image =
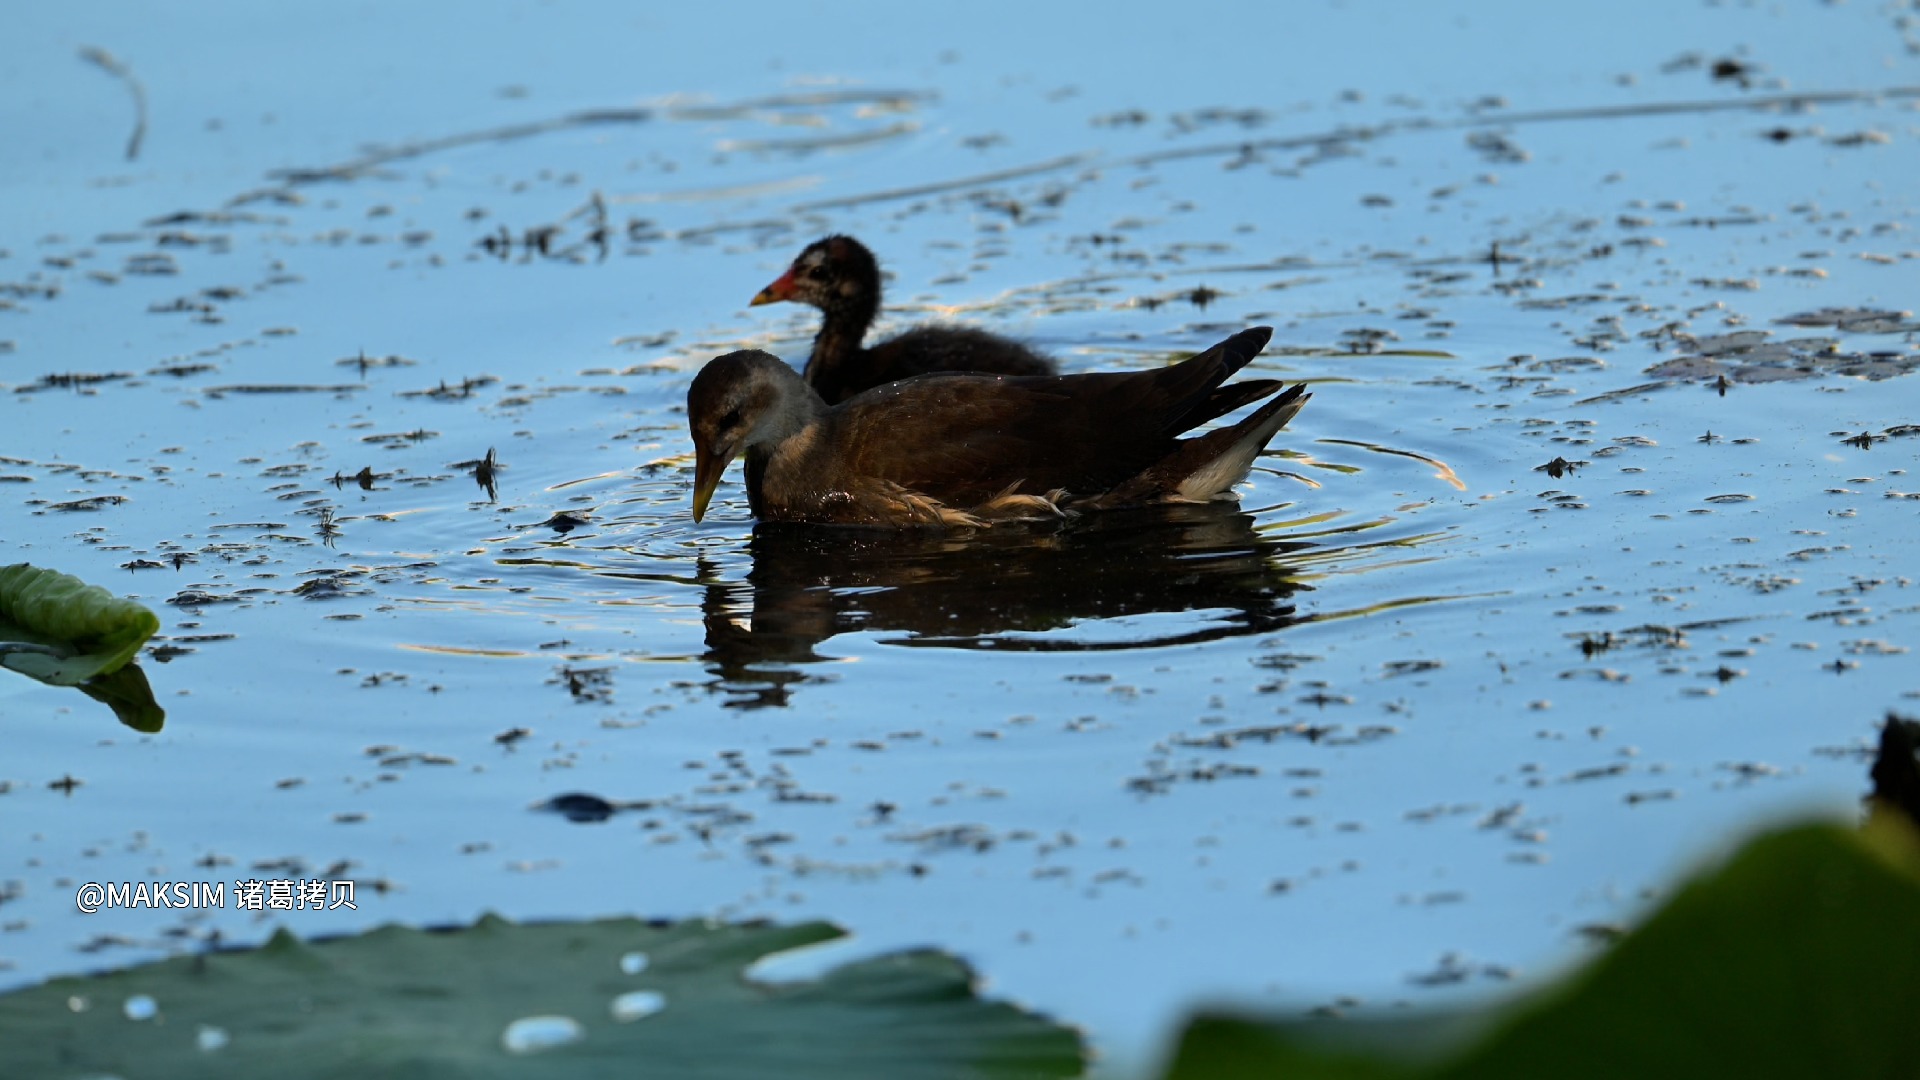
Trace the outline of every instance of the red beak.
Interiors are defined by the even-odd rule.
[[[755,306],[782,301],[791,300],[794,292],[794,272],[790,267],[784,274],[760,291],[750,302],[750,306]]]

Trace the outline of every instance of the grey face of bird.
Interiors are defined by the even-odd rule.
[[[714,358],[698,373],[688,392],[689,429],[695,449],[694,519],[701,521],[719,481],[729,464],[758,438],[777,438],[806,421],[805,399],[790,396],[796,390],[806,393],[797,373],[776,357],[758,350],[744,350]]]

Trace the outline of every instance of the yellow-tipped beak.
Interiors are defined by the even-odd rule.
[[[703,451],[696,451],[696,474],[693,496],[693,518],[697,524],[703,519],[720,478],[725,468],[725,461],[716,464],[714,458]]]
[[[750,301],[750,306],[757,306],[792,299],[794,284],[793,271],[789,269],[786,273],[764,288]]]

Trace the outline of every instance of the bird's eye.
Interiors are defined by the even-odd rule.
[[[736,407],[725,414],[722,418],[719,426],[721,430],[729,430],[737,426],[741,417],[741,413],[740,409]]]
[[[828,272],[826,268],[823,264],[815,264],[807,268],[806,275],[807,277],[814,280],[820,280],[824,279],[828,276]]]

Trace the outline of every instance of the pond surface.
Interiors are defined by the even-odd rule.
[[[340,13],[207,4],[157,23],[137,4],[22,10],[0,51],[9,153],[0,172],[0,564],[30,560],[143,599],[164,621],[142,664],[166,724],[143,734],[75,691],[1,679],[0,988],[271,932],[607,915],[832,918],[856,934],[841,956],[931,943],[975,962],[989,990],[1083,1026],[1114,1074],[1136,1073],[1188,1006],[1224,1000],[1362,1012],[1502,993],[1587,956],[1593,930],[1629,922],[1683,870],[1786,814],[1853,814],[1879,719],[1915,705],[1920,419],[1914,176],[1920,30],[1903,6],[1407,5],[1104,6],[1098,20],[988,3],[957,24],[886,6],[757,5],[636,15],[621,4],[500,4]],[[866,239],[890,272],[886,327],[955,319],[1026,338],[1077,371],[1163,364],[1251,324],[1277,327],[1249,374],[1311,382],[1315,396],[1230,504],[964,535],[892,537],[753,527],[735,471],[696,526],[683,395],[707,357],[748,346],[803,360],[817,313],[746,304],[809,241],[836,230]],[[353,880],[357,911],[75,911],[86,881]],[[611,814],[535,810],[570,793],[606,799]]]

